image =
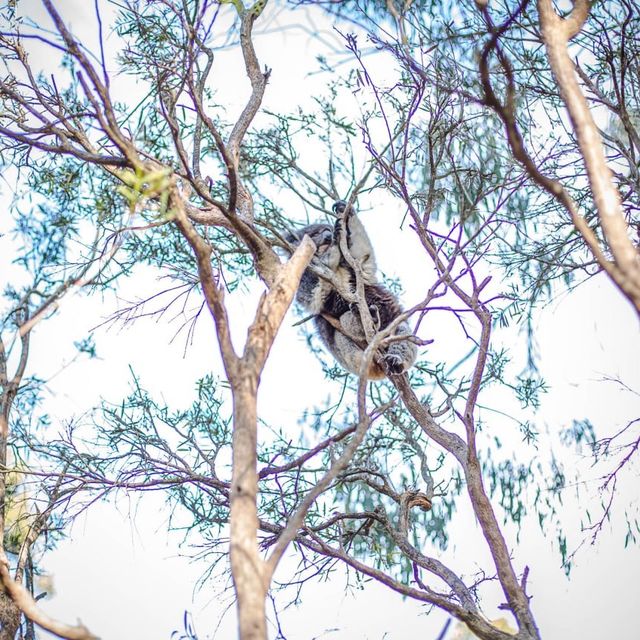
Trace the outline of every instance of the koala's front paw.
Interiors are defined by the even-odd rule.
[[[338,201],[333,204],[333,205],[332,209],[335,214],[338,215],[342,214],[346,208],[346,202],[342,201]]]
[[[404,362],[402,358],[398,355],[393,353],[386,353],[384,356],[384,360],[388,373],[395,375],[402,374],[405,370]]]
[[[373,304],[374,305],[369,305],[369,310],[372,320],[374,326],[376,330],[380,330],[381,326],[381,320],[380,311],[377,305]]]
[[[368,309],[372,320],[374,329],[379,332],[382,323],[381,321],[380,310],[378,306],[374,304],[368,305]],[[350,302],[349,305],[349,310],[353,313],[355,317],[359,319],[360,315],[359,306],[357,302]]]

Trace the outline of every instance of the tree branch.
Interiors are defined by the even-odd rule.
[[[568,40],[579,32],[588,14],[590,3],[586,0],[577,0],[569,17],[564,21],[557,15],[550,0],[538,0],[538,8],[543,39],[552,71],[569,114],[583,158],[593,196],[607,243],[616,262],[617,269],[609,273],[615,283],[634,305],[640,315],[640,254],[629,238],[629,231],[623,214],[619,192],[613,182],[612,173],[607,164],[601,139],[586,100],[579,86],[574,65],[568,54]]]
[[[41,627],[59,637],[68,640],[100,640],[95,636],[83,625],[72,626],[57,621],[40,610],[33,598],[23,586],[12,579],[8,567],[8,562],[4,556],[0,560],[0,582],[13,601],[24,614],[28,618]]]

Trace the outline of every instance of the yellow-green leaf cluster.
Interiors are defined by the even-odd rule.
[[[135,171],[125,170],[120,172],[119,177],[124,184],[118,187],[118,192],[125,198],[132,213],[142,204],[150,200],[157,200],[159,204],[159,212],[161,217],[167,217],[167,208],[171,182],[171,172],[169,168],[164,167],[147,171],[137,167]]]

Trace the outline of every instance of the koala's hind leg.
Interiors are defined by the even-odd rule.
[[[414,342],[407,340],[392,341],[386,349],[384,355],[384,359],[390,374],[400,374],[408,370],[414,363],[417,357],[417,347]],[[397,336],[413,334],[407,322],[401,322],[397,328],[395,334]]]
[[[334,338],[336,357],[345,368],[354,374],[359,375],[364,353],[364,348],[366,344],[366,338],[357,311],[346,311],[340,318],[340,324],[342,331],[336,330]],[[375,361],[371,361],[367,373],[367,378],[372,379],[381,379],[385,377],[385,373]]]
[[[366,338],[360,319],[358,310],[357,309],[351,309],[345,312],[340,316],[339,320],[341,328],[347,336],[352,337],[355,341],[360,343],[364,346],[366,343]]]

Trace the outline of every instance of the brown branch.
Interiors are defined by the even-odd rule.
[[[249,99],[231,132],[227,143],[227,147],[235,168],[239,166],[240,149],[243,139],[261,104],[269,75],[269,71],[261,72],[259,62],[257,58],[252,40],[252,30],[254,22],[258,14],[253,10],[247,10],[241,15],[240,42],[245,64],[246,71],[251,83],[252,91]]]
[[[618,267],[606,257],[595,234],[579,211],[575,202],[559,181],[550,178],[543,174],[527,151],[522,135],[519,129],[513,109],[509,107],[509,100],[503,104],[494,92],[489,69],[489,55],[498,48],[498,40],[501,30],[497,29],[493,34],[483,49],[479,63],[482,86],[485,94],[485,104],[494,110],[503,122],[507,136],[507,140],[515,159],[522,164],[530,177],[541,187],[561,203],[570,214],[574,225],[584,239],[598,263],[608,273],[614,282],[619,275]],[[515,95],[515,89],[512,70],[508,59],[500,53],[499,60],[504,69],[508,84],[507,93],[511,96]],[[489,14],[485,11],[484,15],[487,22],[491,26]]]
[[[93,635],[83,624],[73,626],[62,623],[52,618],[38,608],[37,603],[28,591],[20,584],[11,578],[6,557],[1,557],[0,562],[0,580],[6,592],[27,618],[46,630],[61,638],[69,640],[98,640],[97,636]]]
[[[386,162],[369,142],[369,148],[382,172],[403,199],[413,220],[417,234],[426,252],[433,261],[439,275],[438,284],[442,284],[456,295],[476,317],[481,326],[481,335],[477,360],[474,369],[473,382],[462,419],[465,426],[468,443],[439,426],[415,395],[407,376],[400,376],[392,380],[401,394],[406,407],[428,436],[432,438],[456,458],[464,470],[470,501],[491,551],[502,586],[519,625],[523,637],[536,639],[540,637],[528,604],[528,600],[521,590],[511,563],[510,555],[491,505],[484,490],[481,469],[475,449],[475,428],[473,416],[485,367],[491,317],[480,298],[486,280],[478,284],[472,271],[472,264],[464,255],[465,245],[462,241],[462,229],[460,225],[458,239],[443,238],[442,244],[453,242],[453,249],[449,254],[443,253],[443,246],[436,245],[435,234],[426,229],[426,224],[417,210],[402,174],[397,171],[394,164]],[[472,281],[472,293],[467,292],[460,282],[463,274]],[[509,107],[515,105],[515,93],[508,88],[506,103]],[[458,258],[465,260],[465,266],[459,274],[453,275]],[[522,0],[521,7],[528,1]]]
[[[197,232],[186,213],[185,205],[180,194],[174,184],[172,188],[169,201],[171,209],[175,212],[174,222],[191,247],[196,258],[197,265],[200,282],[207,306],[214,320],[221,353],[225,369],[229,380],[235,379],[239,360],[232,343],[230,334],[228,314],[224,302],[224,293],[217,283],[210,260],[212,248]]]
[[[359,572],[372,578],[403,596],[434,605],[446,611],[467,624],[469,628],[483,638],[490,640],[513,640],[513,636],[493,627],[481,614],[471,611],[455,602],[448,596],[434,591],[428,587],[424,590],[417,589],[395,579],[380,570],[374,568],[348,555],[345,550],[333,547],[327,544],[321,539],[308,530],[313,540],[301,535],[297,540],[298,543],[307,547],[320,554],[338,559],[355,569]]]
[[[439,560],[435,558],[427,556],[414,547],[409,541],[405,532],[394,527],[389,520],[385,517],[385,524],[387,529],[393,540],[405,556],[420,567],[439,577],[443,582],[449,586],[461,604],[470,612],[478,613],[478,608],[469,589],[459,577],[456,573]]]
[[[461,465],[465,466],[467,457],[467,445],[463,439],[458,435],[443,428],[434,420],[429,411],[417,397],[409,382],[407,374],[400,376],[394,376],[393,381],[394,385],[399,392],[404,403],[409,412],[425,433],[428,436],[456,458]]]
[[[301,277],[315,250],[315,246],[309,238],[304,238],[288,262],[280,268],[268,292],[262,296],[253,322],[250,328],[242,358],[238,359],[230,378],[233,400],[232,477],[230,496],[230,558],[232,575],[237,599],[240,637],[248,639],[266,639],[265,597],[269,586],[270,576],[258,552],[257,539],[258,516],[257,509],[258,478],[257,471],[257,395],[261,373],[280,325],[297,289]]]
[[[371,414],[367,416],[364,403],[367,384],[366,377],[361,375],[359,382],[358,393],[358,399],[360,420],[352,438],[343,450],[342,454],[338,457],[320,480],[304,497],[295,511],[289,518],[286,526],[280,535],[276,544],[266,562],[265,580],[268,584],[289,543],[296,537],[307,513],[316,500],[347,467],[353,456],[365,437],[372,420]],[[385,408],[379,408],[377,412],[383,412]],[[391,406],[395,399],[386,406]]]
[[[357,423],[324,440],[314,447],[310,449],[304,454],[296,458],[290,462],[279,466],[274,466],[270,465],[262,468],[258,474],[259,480],[271,475],[276,475],[300,467],[310,459],[328,447],[342,440],[347,436],[353,433],[357,427]]]
[[[128,165],[126,158],[102,156],[97,153],[84,131],[70,123],[69,118],[75,119],[81,114],[69,114],[54,82],[50,95],[45,95],[39,85],[39,80],[34,75],[25,52],[20,42],[24,35],[16,32],[14,41],[0,37],[0,41],[10,50],[14,51],[28,79],[28,86],[33,92],[36,102],[32,102],[28,97],[13,89],[15,78],[10,76],[4,81],[0,80],[0,92],[8,96],[25,111],[42,123],[42,127],[34,129],[26,125],[21,114],[12,116],[9,112],[3,115],[12,120],[23,133],[3,127],[4,133],[12,139],[26,144],[37,143],[39,149],[56,152],[73,155],[85,161],[97,164]],[[44,135],[54,136],[60,144],[47,144],[38,139]],[[80,143],[82,149],[73,146],[69,140]],[[35,103],[44,108],[44,113],[35,108]],[[45,112],[53,116],[54,122],[47,118]],[[59,124],[65,128],[60,130]],[[48,45],[55,46],[53,42]]]
[[[573,8],[569,15],[564,18],[564,31],[567,39],[570,40],[580,33],[589,15],[590,9],[590,0],[573,0]]]
[[[50,0],[42,0],[44,5],[52,19],[58,32],[62,37],[72,57],[76,59],[89,78],[102,103],[102,109],[98,108],[94,98],[82,75],[77,76],[84,89],[88,99],[96,106],[96,115],[100,120],[105,132],[128,160],[131,165],[135,167],[140,165],[140,160],[133,144],[123,135],[117,122],[114,109],[111,102],[108,89],[66,26]]]
[[[259,375],[263,368],[267,357],[285,314],[293,299],[303,272],[309,263],[315,252],[316,248],[311,240],[306,235],[287,263],[280,269],[268,291],[262,298],[259,304],[254,321],[249,329],[247,340],[242,358],[243,367],[248,367]]]
[[[67,144],[61,144],[57,145],[43,142],[25,134],[20,133],[12,129],[0,125],[0,133],[8,138],[43,151],[59,154],[72,156],[89,163],[106,166],[121,167],[129,166],[130,164],[126,159],[114,156],[106,156],[93,153],[89,153]]]
[[[612,173],[607,164],[601,139],[586,100],[580,88],[573,63],[568,54],[568,40],[579,32],[588,14],[590,3],[586,0],[576,0],[573,11],[565,21],[556,13],[550,0],[538,0],[538,8],[543,39],[551,68],[569,115],[584,162],[590,186],[607,243],[616,262],[616,269],[609,271],[613,281],[632,303],[640,315],[640,254],[631,241],[621,204],[620,194],[614,184]]]
[[[221,208],[214,205],[200,208],[184,200],[184,208],[190,220],[195,223],[207,226],[219,226],[234,231],[233,225]]]
[[[214,140],[218,151],[227,171],[227,178],[229,186],[229,200],[227,206],[227,211],[235,211],[238,189],[238,168],[229,152],[225,143],[216,125],[207,114],[204,109],[202,97],[197,88],[193,86],[193,79],[189,77],[190,94],[194,102],[196,110],[197,118],[204,124]]]

